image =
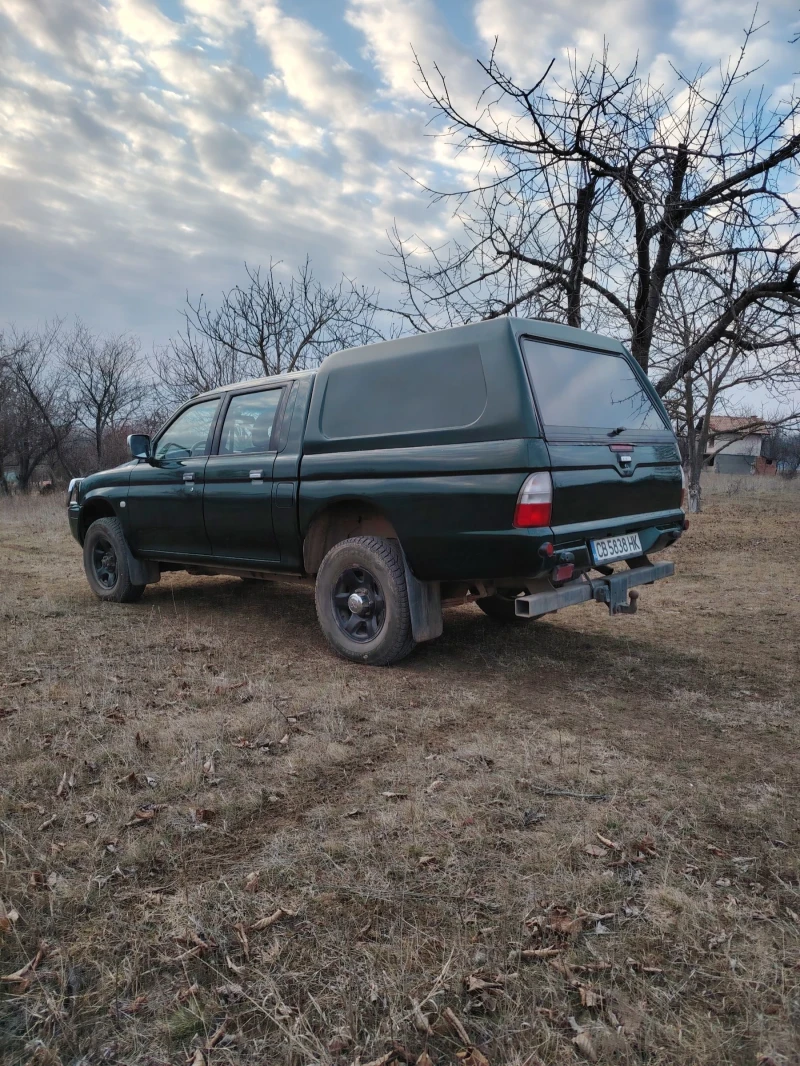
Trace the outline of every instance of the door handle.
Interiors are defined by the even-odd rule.
[[[194,473],[188,473],[183,473],[183,482],[194,482]]]
[[[263,470],[259,469],[254,470],[250,470],[249,475],[250,480],[259,483],[263,480]]]

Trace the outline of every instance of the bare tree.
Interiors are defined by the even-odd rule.
[[[55,320],[38,331],[20,332],[12,327],[0,340],[0,364],[3,368],[3,406],[0,418],[8,451],[5,458],[15,460],[17,477],[20,488],[26,491],[37,469],[45,460],[56,461],[69,472],[71,468],[65,446],[75,427],[76,409],[65,375],[58,358],[62,332],[62,322]]]
[[[78,423],[91,434],[95,463],[100,468],[104,458],[104,447],[108,434],[127,422],[141,411],[148,391],[147,386],[142,377],[139,340],[129,335],[102,336],[91,332],[79,319],[66,336],[62,338],[63,360],[75,404]]]
[[[444,134],[477,160],[473,187],[449,192],[427,190],[435,198],[450,198],[462,227],[460,239],[442,248],[392,232],[390,276],[403,287],[400,313],[409,329],[424,331],[441,326],[514,313],[552,319],[621,336],[646,372],[660,348],[666,295],[688,277],[712,278],[735,260],[739,265],[725,300],[719,300],[690,345],[659,366],[655,387],[665,396],[707,355],[736,336],[738,320],[755,304],[761,309],[761,323],[781,322],[763,341],[777,344],[800,312],[800,208],[788,193],[798,173],[800,100],[796,95],[773,107],[764,91],[748,92],[755,72],[747,67],[747,48],[758,28],[751,22],[739,54],[713,77],[705,71],[690,77],[677,70],[672,88],[656,86],[635,68],[620,76],[605,53],[582,70],[572,63],[566,85],[555,80],[551,64],[532,88],[522,87],[500,69],[494,55],[482,66],[489,83],[473,112],[453,100],[445,77],[437,67],[430,75],[419,68],[422,89],[444,126]]]
[[[380,335],[374,324],[376,294],[343,277],[337,284],[328,288],[317,281],[308,259],[285,281],[277,263],[271,263],[265,271],[245,265],[247,281],[223,294],[220,305],[211,308],[202,294],[194,304],[187,298],[183,330],[155,360],[160,382],[173,397],[181,398],[252,375],[265,376],[312,367],[333,351],[378,340]]]
[[[748,435],[754,429],[789,427],[800,422],[800,407],[797,403],[800,385],[800,342],[791,316],[776,315],[769,303],[753,302],[735,318],[716,344],[706,349],[665,398],[681,443],[688,488],[689,511],[701,510],[701,476],[709,450],[713,416],[721,414],[750,416],[738,433],[734,432],[729,443]],[[679,274],[669,279],[660,324],[660,351],[654,355],[651,369],[658,373],[674,365],[708,330],[708,324],[718,318],[721,308],[728,306],[737,287],[749,284],[741,274],[751,268],[752,261],[729,257],[713,273]],[[753,414],[753,407],[761,405],[761,414]]]
[[[767,443],[767,448],[777,467],[779,473],[788,478],[795,478],[800,468],[800,432],[792,432],[780,427],[771,433]]]

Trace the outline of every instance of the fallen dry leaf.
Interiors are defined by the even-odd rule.
[[[56,820],[56,814],[53,814],[38,826],[38,831],[42,831],[51,826]]]
[[[489,1066],[489,1062],[485,1055],[474,1046],[468,1046],[461,1049],[456,1052],[456,1057],[463,1066]]]
[[[416,1061],[415,1066],[434,1066],[433,1061],[427,1051],[423,1051],[419,1056]]]
[[[149,824],[155,817],[158,813],[166,808],[167,804],[146,804],[137,808],[131,820],[124,824],[127,827],[138,827]]]
[[[548,917],[548,927],[555,932],[571,936],[575,936],[582,931],[585,919],[583,915],[577,915],[573,916],[570,911],[563,907],[552,907]]]
[[[589,1033],[585,1031],[581,1031],[577,1036],[573,1038],[573,1042],[578,1049],[590,1062],[598,1062],[598,1055],[593,1042]]]
[[[582,984],[578,984],[578,989],[582,1006],[591,1009],[599,1007],[602,1002],[602,995],[590,986]]]
[[[656,857],[658,854],[653,836],[646,835],[633,845],[634,849],[649,857]]]
[[[287,909],[279,907],[270,915],[258,920],[249,927],[251,932],[261,932],[283,919],[295,917],[296,913]]]
[[[403,799],[407,798],[407,793],[405,792],[385,791],[380,794],[385,798],[396,800]]]
[[[607,855],[607,849],[598,845],[590,844],[584,845],[583,851],[592,857],[601,858]]]
[[[6,910],[5,906],[0,899],[0,933],[6,933],[10,932],[19,919],[19,914],[17,910],[13,908]]]
[[[411,997],[412,1013],[412,1018],[415,1028],[421,1033],[427,1035],[432,1035],[433,1031],[427,1017],[422,1010],[419,1002],[415,999]]]
[[[244,891],[249,893],[253,893],[257,891],[259,887],[260,875],[259,871],[253,871],[248,874],[245,880]]]
[[[235,683],[224,683],[218,684],[215,688],[215,694],[220,695],[224,694],[225,692],[239,689],[243,687],[247,684],[247,680],[243,680]]]
[[[559,955],[564,949],[551,946],[546,948],[524,949],[519,952],[520,959],[530,959],[551,958]]]
[[[128,1015],[135,1015],[140,1013],[146,1009],[148,1001],[147,995],[143,994],[130,1001],[123,1000],[112,1004],[109,1008],[109,1013],[115,1016]]]
[[[597,831],[596,836],[599,841],[608,848],[617,851],[621,850],[621,845],[598,832]]]
[[[479,974],[470,974],[463,978],[465,989],[468,993],[479,993],[483,991],[494,990],[502,990],[503,986],[503,982],[496,977],[487,979]]]
[[[41,890],[46,891],[48,888],[48,884],[42,871],[37,869],[32,871],[29,877],[28,887],[35,890]]]
[[[433,855],[422,855],[418,861],[418,867],[421,868],[434,865],[438,863],[438,858]]]
[[[132,788],[137,788],[142,787],[142,783],[135,771],[130,771],[129,773],[117,779],[116,784],[120,786],[126,786]]]
[[[213,809],[207,808],[193,808],[190,813],[191,819],[195,825],[204,825],[210,823],[215,817],[216,813]]]
[[[98,821],[98,817],[94,812],[90,812],[85,815],[84,822],[85,826],[90,826]]]
[[[69,771],[65,770],[55,793],[56,797],[66,797],[72,789],[74,789],[76,781],[74,770]]]
[[[216,773],[216,767],[214,755],[212,754],[206,756],[203,766],[203,774],[206,776],[214,776]]]
[[[31,959],[22,967],[14,973],[0,977],[0,981],[14,983],[25,982],[26,976],[34,972],[45,954],[45,947],[41,944],[35,956]]]
[[[332,1055],[336,1055],[348,1049],[353,1043],[353,1037],[351,1032],[347,1026],[343,1026],[331,1039],[327,1045],[327,1049]]]
[[[239,976],[243,975],[246,971],[246,968],[235,963],[233,961],[230,957],[226,955],[225,960],[227,967]]]
[[[442,1016],[464,1045],[471,1046],[469,1036],[463,1024],[452,1009],[448,1007],[442,1012]]]

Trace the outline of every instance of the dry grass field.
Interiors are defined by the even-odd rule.
[[[365,669],[333,659],[317,629],[311,589],[304,584],[168,575],[135,606],[100,605],[89,593],[60,499],[0,502],[0,1059],[1,1063],[238,1066],[420,1062],[421,1066],[526,1066],[579,1063],[788,1065],[800,1062],[800,798],[798,794],[799,490],[776,483],[727,486],[718,478],[706,507],[673,553],[680,573],[641,595],[639,616],[614,620],[593,604],[509,632],[468,606],[449,613],[444,636],[393,669]]]

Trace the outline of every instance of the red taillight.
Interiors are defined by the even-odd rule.
[[[521,488],[516,506],[513,524],[516,528],[544,527],[550,525],[552,509],[552,481],[548,472],[539,472],[528,477]]]

